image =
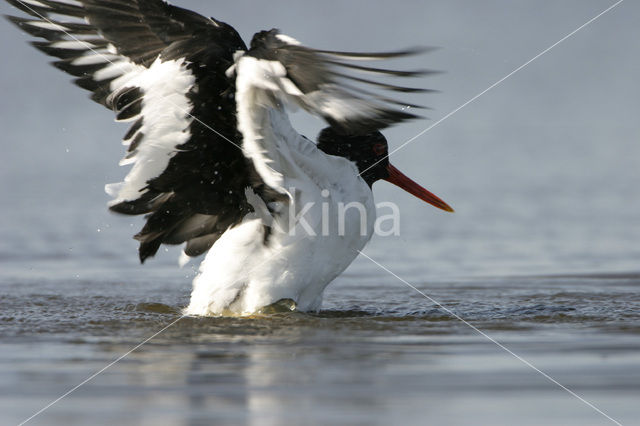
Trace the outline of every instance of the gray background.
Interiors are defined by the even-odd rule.
[[[638,195],[640,155],[637,114],[640,90],[637,84],[640,30],[636,21],[640,5],[629,0],[394,155],[392,160],[398,167],[452,204],[458,212],[454,215],[441,214],[384,183],[376,184],[377,201],[393,200],[402,207],[402,239],[374,240],[370,250],[376,253],[388,250],[412,261],[415,255],[427,262],[421,273],[438,275],[637,270],[640,202]],[[430,54],[393,63],[400,68],[430,68],[446,73],[414,81],[416,85],[441,90],[439,94],[414,96],[408,99],[434,108],[425,112],[431,118],[400,125],[385,132],[395,148],[614,3],[607,1],[463,1],[395,2],[342,1],[305,2],[276,0],[269,2],[224,2],[182,1],[178,4],[232,23],[247,41],[257,29],[276,27],[313,47],[350,50],[382,50],[424,45],[441,47]],[[25,44],[28,37],[3,21],[0,26],[4,58],[0,72],[2,145],[0,195],[2,201],[0,254],[11,256],[38,251],[42,230],[61,240],[73,239],[71,232],[95,234],[95,244],[131,254],[128,258],[134,264],[136,243],[128,238],[142,222],[107,214],[103,184],[121,180],[126,171],[116,165],[123,152],[119,142],[127,127],[112,123],[112,114],[87,100],[84,92],[68,83],[67,75],[45,65],[48,58]],[[313,137],[322,125],[318,120],[295,116],[301,132]],[[168,257],[173,264],[177,252]]]

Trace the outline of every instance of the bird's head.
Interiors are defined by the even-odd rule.
[[[318,137],[318,148],[327,154],[343,157],[355,163],[362,178],[371,186],[378,180],[385,180],[397,186],[428,203],[436,207],[449,212],[453,212],[452,208],[444,201],[403,174],[389,162],[388,144],[386,139],[378,130],[365,134],[346,134],[333,127],[327,127],[321,131]]]

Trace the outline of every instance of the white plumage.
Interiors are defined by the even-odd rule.
[[[249,314],[283,299],[294,301],[298,310],[309,311],[319,309],[322,301],[322,294],[327,285],[348,267],[372,236],[375,213],[372,193],[353,163],[343,158],[325,155],[311,142],[298,134],[292,127],[284,111],[265,106],[252,111],[258,122],[263,124],[262,134],[266,140],[279,140],[288,154],[279,158],[279,165],[286,173],[282,174],[281,187],[289,191],[290,203],[274,220],[269,245],[263,244],[263,218],[256,214],[249,214],[240,225],[225,232],[208,253],[193,284],[190,304],[185,313],[195,315]],[[365,233],[361,232],[363,218],[358,210],[350,209],[343,215],[340,210],[350,203],[358,203],[366,208]],[[344,217],[343,229],[347,231],[340,235],[338,217]]]
[[[373,234],[375,214],[371,184],[380,179],[387,179],[435,206],[450,210],[446,204],[389,165],[386,139],[377,130],[416,117],[397,107],[406,104],[365,89],[369,87],[407,93],[421,90],[367,80],[344,71],[408,78],[423,72],[403,72],[352,64],[352,60],[377,60],[413,54],[416,50],[371,54],[345,53],[309,49],[298,41],[275,30],[258,32],[248,48],[234,29],[227,24],[157,0],[132,0],[125,5],[119,0],[5,0],[30,17],[8,17],[23,30],[40,39],[32,45],[58,59],[53,65],[76,77],[75,84],[92,92],[91,99],[115,111],[117,121],[133,123],[123,140],[128,152],[119,164],[132,166],[123,182],[105,186],[112,198],[110,209],[120,214],[145,215],[146,226],[134,237],[140,241],[139,255],[142,261],[154,255],[162,244],[185,244],[181,262],[205,253],[186,313],[194,315],[250,314],[283,299],[291,300],[299,310],[319,310],[325,287],[351,263]],[[290,124],[286,111],[301,108],[324,119],[330,125],[320,133],[318,145],[298,134]]]
[[[134,164],[123,182],[110,187],[107,192],[114,195],[114,188],[118,188],[111,205],[136,199],[144,192],[148,181],[160,175],[166,168],[172,156],[177,153],[177,147],[190,139],[189,126],[193,118],[190,114],[191,108],[187,95],[195,83],[195,77],[187,71],[184,59],[162,62],[159,58],[148,68],[135,65],[124,61],[106,68],[115,67],[126,72],[122,73],[110,84],[112,93],[116,94],[121,90],[128,87],[138,87],[145,93],[140,114],[127,118],[126,121],[134,121],[144,116],[142,127],[136,132],[144,135],[144,139],[134,151],[121,160],[120,165]]]

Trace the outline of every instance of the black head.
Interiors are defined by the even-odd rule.
[[[386,138],[378,131],[357,135],[344,133],[332,127],[322,129],[318,137],[318,148],[327,154],[343,157],[355,163],[361,176],[370,187],[378,180],[383,179],[401,188],[428,203],[436,207],[452,213],[452,208],[439,198],[403,174],[388,161],[388,146]]]
[[[332,127],[327,127],[321,131],[318,137],[318,148],[328,154],[343,157],[355,163],[363,179],[371,186],[375,181],[389,178],[389,173],[388,146],[386,138],[378,131],[374,131],[368,134],[356,135],[345,134]]]

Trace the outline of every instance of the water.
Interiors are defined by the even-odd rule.
[[[401,421],[408,424],[608,424],[607,419],[461,321],[460,317],[623,424],[634,424],[640,392],[640,272],[547,274],[544,270],[598,259],[584,255],[562,260],[562,248],[570,252],[572,246],[553,241],[559,247],[547,255],[561,259],[554,263],[542,255],[522,257],[522,251],[538,252],[536,237],[518,247],[516,236],[507,232],[493,240],[490,252],[482,249],[484,230],[464,229],[465,219],[458,220],[460,235],[439,236],[434,229],[425,228],[431,239],[421,243],[420,232],[397,238],[378,238],[366,252],[430,297],[426,298],[361,256],[329,289],[324,310],[317,314],[278,312],[255,318],[181,318],[180,309],[187,304],[192,269],[177,269],[174,250],[145,266],[138,266],[129,245],[129,220],[105,215],[99,203],[85,211],[46,198],[59,196],[40,194],[50,207],[40,223],[17,198],[12,204],[22,214],[3,226],[0,314],[0,409],[4,424],[17,424],[173,322],[174,324],[36,418],[30,424],[368,424],[387,424]],[[490,271],[525,270],[538,266],[541,274],[486,274]],[[620,256],[612,265],[630,265],[633,257]],[[419,219],[408,213],[407,226]],[[104,219],[100,232],[93,226]],[[426,216],[422,206],[414,213]],[[464,234],[468,245],[460,246]]]
[[[102,185],[121,179],[119,139],[126,129],[111,124],[109,115],[45,64],[44,57],[28,47],[18,32],[2,22],[0,29],[9,59],[0,70],[2,153],[0,164],[0,424],[18,424],[146,340],[153,338],[32,420],[30,424],[152,424],[157,425],[274,424],[512,424],[605,425],[613,422],[490,340],[487,335],[624,425],[637,423],[640,394],[640,172],[640,125],[637,121],[638,4],[627,2],[393,156],[394,164],[456,207],[456,215],[443,214],[382,183],[375,186],[377,201],[396,201],[402,212],[400,236],[373,239],[365,252],[402,281],[362,256],[328,289],[322,313],[275,312],[255,318],[181,318],[180,309],[187,304],[194,267],[177,268],[177,250],[164,251],[143,267],[137,263],[134,235],[142,221],[107,214]],[[475,5],[462,1],[375,5],[364,2],[231,2],[215,6],[193,0],[179,3],[237,24],[245,38],[268,22],[314,46],[355,50],[392,48],[422,44],[443,46],[441,50],[405,65],[448,70],[445,74],[415,83],[444,92],[414,101],[433,106],[432,121],[412,122],[386,132],[395,148],[609,6],[599,1],[572,0],[542,7],[539,2],[490,1]],[[318,123],[296,116],[296,122],[307,136],[317,133]],[[307,14],[326,15],[326,19],[300,19]],[[254,16],[245,15],[251,6],[261,8]],[[389,19],[404,23],[401,28],[388,26]]]
[[[178,321],[154,339],[39,416],[32,424],[329,424],[388,424],[401,420],[409,424],[542,424],[608,424],[603,417],[425,298],[380,275],[377,284],[360,284],[356,277],[346,275],[329,294],[325,310],[319,314],[279,313],[257,318],[182,318],[177,311],[185,303],[184,289],[167,280],[116,282],[109,280],[74,281],[53,279],[3,284],[10,296],[2,298],[1,407],[6,424],[19,422],[170,323]],[[637,292],[640,275],[621,275],[489,278],[415,283],[433,298],[604,411],[626,424],[633,424],[639,395],[640,297]]]

